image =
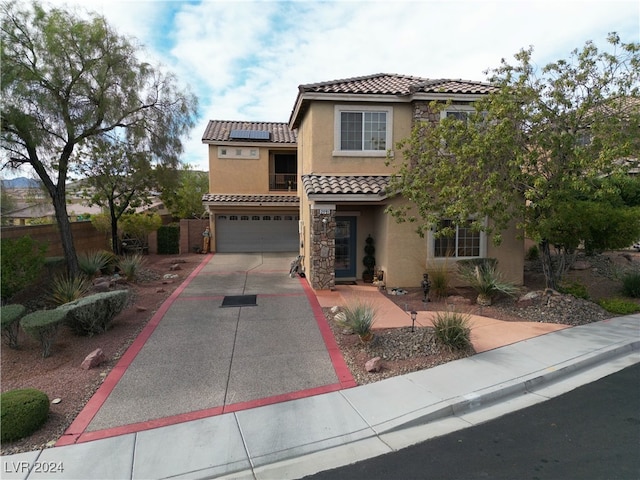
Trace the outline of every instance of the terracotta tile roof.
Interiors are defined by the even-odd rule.
[[[243,194],[205,194],[202,198],[203,203],[225,203],[248,204],[260,204],[267,203],[272,204],[276,203],[284,205],[297,206],[299,205],[299,199],[297,196],[289,195],[271,195],[267,194],[263,195]]]
[[[309,92],[332,93],[360,94],[397,95],[408,95],[420,92],[427,93],[454,93],[485,94],[492,91],[496,88],[490,84],[476,81],[448,79],[430,79],[403,75],[379,73],[373,75],[336,80],[298,86],[301,93]]]
[[[297,141],[297,134],[295,130],[291,130],[286,122],[261,122],[210,120],[202,138],[202,143],[211,142],[239,142],[243,143],[250,142],[264,142],[296,145]],[[270,133],[270,140],[246,140],[230,139],[230,133],[233,130],[262,131],[266,131]]]
[[[297,97],[290,118],[289,125],[293,128],[297,128],[311,100],[317,100],[321,95],[334,96],[347,95],[349,100],[354,100],[354,96],[363,95],[362,101],[367,101],[366,95],[385,96],[394,97],[399,101],[410,101],[424,97],[428,99],[445,98],[450,95],[460,96],[469,95],[469,100],[476,100],[479,95],[483,95],[494,91],[498,88],[488,83],[476,81],[457,79],[433,79],[395,74],[380,73],[372,75],[335,80],[323,82],[299,85]],[[372,101],[379,101],[378,97]],[[327,99],[336,100],[336,97]]]
[[[390,176],[364,176],[346,175],[342,176],[326,175],[311,175],[302,175],[303,188],[307,195],[355,195],[355,194],[376,196],[380,198],[386,196],[386,189],[389,183]]]

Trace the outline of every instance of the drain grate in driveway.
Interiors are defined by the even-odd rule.
[[[221,307],[236,307],[253,306],[257,306],[256,302],[257,296],[255,295],[241,295],[237,296],[225,296],[221,305]]]

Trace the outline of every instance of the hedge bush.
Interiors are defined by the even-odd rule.
[[[48,417],[50,403],[47,395],[43,392],[35,389],[29,388],[8,391],[0,395],[0,422],[1,440],[3,443],[20,439],[30,435],[41,427],[46,421]]]
[[[637,304],[631,301],[619,298],[609,298],[607,299],[600,299],[598,302],[599,305],[607,311],[615,314],[624,315],[632,314],[640,311],[640,305]]]
[[[0,323],[3,337],[10,348],[17,348],[18,346],[19,320],[27,313],[26,307],[18,304],[13,304],[0,307]]]
[[[56,309],[53,310],[42,310],[30,313],[23,317],[20,321],[20,325],[25,332],[40,343],[42,348],[42,354],[43,358],[50,356],[52,343],[57,333],[59,326],[65,321],[66,312]]]
[[[157,232],[158,254],[179,254],[180,231],[180,227],[176,225],[166,225],[159,228]]]
[[[126,305],[129,298],[129,290],[114,290],[116,291],[103,292],[91,295],[58,307],[57,310],[64,312],[66,318],[65,322],[72,330],[75,334],[91,336],[105,332],[109,328],[110,324],[114,317],[122,311]]]

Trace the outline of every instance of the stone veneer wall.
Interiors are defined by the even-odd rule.
[[[428,121],[432,123],[437,123],[440,119],[440,112],[434,112],[430,107],[430,102],[424,101],[416,101],[413,105],[413,113],[412,128],[417,121]]]
[[[318,290],[335,289],[335,231],[336,227],[335,216],[335,210],[330,210],[331,214],[321,214],[319,209],[311,209],[311,263],[310,261],[312,289]],[[327,223],[321,222],[324,218],[328,219]]]

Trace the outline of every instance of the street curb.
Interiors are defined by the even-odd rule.
[[[394,427],[387,429],[379,429],[383,424],[371,426],[378,435],[401,431],[405,429],[423,425],[452,416],[467,413],[471,411],[505,401],[509,398],[533,393],[542,388],[577,374],[597,364],[601,364],[618,357],[624,356],[640,350],[640,340],[635,340],[629,343],[622,343],[593,351],[551,367],[518,378],[508,382],[492,386],[471,394],[451,398],[432,406],[436,408],[400,424],[394,421]]]

